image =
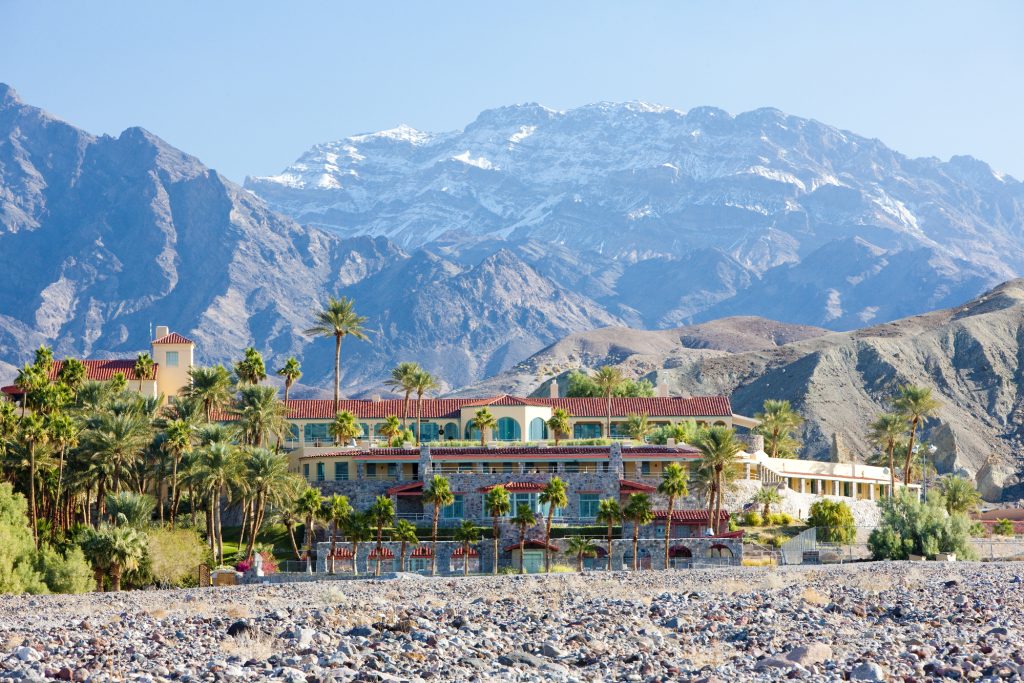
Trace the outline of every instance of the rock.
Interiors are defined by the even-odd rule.
[[[234,637],[239,637],[250,633],[252,629],[246,620],[237,620],[230,625],[227,630],[227,635]]]
[[[544,656],[556,659],[563,657],[566,653],[561,649],[551,643],[546,642],[542,646],[541,651]]]
[[[882,682],[886,681],[886,671],[880,666],[873,662],[863,662],[850,671],[849,680],[870,681]]]
[[[375,632],[372,628],[364,626],[360,626],[350,629],[344,634],[351,637],[362,637],[367,638],[372,636]]]
[[[542,667],[548,663],[533,654],[521,651],[513,651],[500,656],[497,661],[502,665],[510,667],[518,665],[523,665],[538,668]]]
[[[817,664],[831,659],[833,655],[832,648],[827,644],[815,641],[806,645],[798,646],[786,654],[785,658],[790,661],[804,667],[814,664]]]
[[[41,654],[33,648],[25,646],[20,646],[15,650],[15,654],[18,659],[23,662],[35,662],[41,660]]]
[[[292,631],[292,639],[296,641],[296,646],[300,651],[310,647],[316,634],[315,629],[303,627],[298,627]]]

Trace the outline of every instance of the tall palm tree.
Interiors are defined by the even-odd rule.
[[[178,507],[180,500],[180,493],[179,470],[183,455],[192,450],[195,431],[193,424],[189,421],[179,418],[167,422],[164,428],[164,439],[161,447],[170,456],[171,460],[170,503],[169,517],[171,528],[175,528]]]
[[[272,523],[281,525],[286,528],[296,560],[301,560],[302,556],[296,541],[295,532],[295,528],[303,521],[294,506],[294,500],[291,505],[284,505],[276,510],[273,514]]]
[[[147,418],[134,412],[101,415],[97,425],[90,429],[84,436],[86,447],[95,457],[108,465],[112,475],[113,491],[118,492],[127,472],[131,471],[143,457],[143,451],[150,441],[152,434],[151,425]]]
[[[565,482],[556,475],[548,481],[539,495],[538,499],[541,504],[547,506],[545,534],[545,572],[550,572],[550,565],[551,553],[549,548],[552,523],[556,509],[563,509],[568,505],[567,488]]]
[[[740,450],[740,443],[736,440],[734,429],[719,426],[710,428],[704,435],[697,445],[701,453],[701,466],[708,471],[711,476],[713,489],[709,506],[712,528],[716,535],[720,532],[722,503],[726,477],[723,473],[727,470],[734,470],[737,454]]]
[[[362,340],[367,340],[367,332],[364,327],[367,318],[357,314],[354,309],[354,301],[345,297],[336,298],[328,296],[328,301],[324,308],[314,313],[316,324],[306,330],[304,334],[331,337],[335,338],[334,393],[334,412],[338,411],[340,407],[340,366],[341,344],[344,337],[348,336]]]
[[[292,356],[287,359],[282,367],[276,371],[276,374],[284,378],[284,401],[287,406],[289,399],[289,395],[292,385],[302,377],[301,365],[295,357]]]
[[[640,528],[650,523],[653,519],[653,511],[649,495],[641,493],[635,493],[630,495],[622,516],[633,524],[633,571],[638,571],[638,541]]]
[[[553,408],[552,415],[546,422],[548,428],[552,434],[557,448],[561,439],[570,435],[571,431],[570,418],[572,417],[570,413],[562,408]]]
[[[416,391],[416,376],[422,369],[417,362],[404,361],[391,370],[390,377],[383,383],[388,387],[403,394],[403,404],[402,427],[407,428],[410,396]]]
[[[573,536],[568,539],[565,553],[576,558],[577,564],[577,572],[583,572],[583,563],[584,557],[591,557],[597,554],[597,547],[590,539],[579,536]]]
[[[612,571],[612,551],[613,527],[622,521],[623,515],[619,502],[613,498],[607,498],[600,500],[596,517],[596,523],[607,525],[607,567],[608,571]]]
[[[221,499],[243,476],[243,465],[238,449],[229,444],[218,442],[206,447],[201,450],[195,477],[200,488],[206,492],[209,498],[209,507],[211,536],[211,549],[214,553],[216,562],[223,563],[224,559],[223,546],[223,533],[221,521]]]
[[[263,525],[267,507],[287,505],[299,489],[301,484],[301,477],[289,471],[288,455],[257,447],[246,450],[244,459],[245,477],[253,504],[252,527],[246,552],[246,558],[251,560],[257,536]]]
[[[890,473],[890,482],[889,497],[895,496],[895,465],[894,452],[898,443],[902,441],[906,434],[906,422],[902,415],[895,413],[886,413],[879,416],[871,425],[870,437],[873,443],[882,448],[888,457],[888,466]]]
[[[480,537],[479,530],[473,522],[467,519],[462,521],[459,527],[456,528],[454,534],[454,540],[462,543],[463,555],[463,570],[464,576],[468,576],[468,571],[470,551],[470,545],[478,542]]]
[[[133,368],[134,372],[139,383],[139,392],[141,393],[143,389],[143,382],[154,378],[155,364],[149,353],[142,352],[138,354],[136,361]]]
[[[625,429],[627,435],[634,440],[643,443],[650,432],[652,428],[646,414],[629,414],[627,418]]]
[[[519,530],[519,574],[525,573],[524,566],[525,539],[527,529],[537,524],[536,516],[528,504],[520,503],[517,508],[516,515],[512,518],[511,522]]]
[[[752,499],[754,503],[763,506],[762,515],[766,521],[771,512],[771,506],[781,504],[782,497],[778,489],[774,484],[770,486],[763,486],[756,491]]]
[[[243,443],[260,448],[273,436],[279,444],[290,427],[286,419],[287,411],[284,403],[278,398],[276,388],[254,384],[241,387],[237,406],[229,411],[238,417],[238,427]]]
[[[755,414],[755,418],[759,420],[761,424],[756,428],[756,432],[764,436],[770,457],[794,457],[800,442],[794,435],[804,420],[799,414],[794,411],[789,401],[768,399],[764,401],[763,410]]]
[[[39,548],[38,527],[38,509],[36,495],[36,451],[39,446],[45,444],[49,441],[50,436],[45,423],[41,416],[34,414],[22,418],[20,433],[20,439],[28,452],[30,464],[29,486],[30,494],[29,498],[30,520],[34,544]]]
[[[324,500],[319,489],[312,487],[307,487],[297,499],[296,509],[305,518],[305,541],[307,564],[307,569],[309,564],[315,536],[314,525],[315,521],[322,513]]]
[[[436,576],[436,565],[437,533],[439,517],[442,508],[452,505],[454,501],[454,495],[451,490],[449,481],[441,475],[434,475],[430,483],[424,490],[422,498],[424,504],[433,506],[432,515],[432,528],[431,541],[432,547],[431,574]]]
[[[413,379],[414,387],[417,398],[417,415],[416,444],[419,445],[421,441],[422,421],[422,408],[424,395],[440,388],[440,384],[432,374],[424,370],[421,370],[415,374]]]
[[[379,577],[381,570],[381,563],[383,552],[383,530],[385,526],[393,522],[395,514],[395,508],[392,499],[386,495],[378,495],[368,511],[370,519],[371,519],[376,530],[377,554],[377,559],[375,573]]]
[[[493,430],[497,425],[497,420],[485,405],[477,410],[470,422],[471,428],[479,430],[480,432],[481,447],[486,447],[487,435],[488,430]]]
[[[380,428],[380,434],[388,438],[388,445],[390,448],[393,444],[394,439],[401,437],[405,432],[396,416],[388,416],[385,421],[385,422]]]
[[[342,529],[346,528],[349,518],[354,512],[347,496],[334,494],[326,500],[326,518],[331,528],[329,557],[330,561],[330,573],[334,574],[336,570],[335,558],[336,544],[337,537]]]
[[[246,347],[243,359],[234,365],[235,374],[238,378],[240,385],[255,385],[267,378],[265,363],[260,352],[253,347]]]
[[[666,465],[663,470],[662,479],[658,486],[658,493],[666,497],[667,501],[667,510],[664,546],[664,568],[669,568],[669,556],[674,505],[677,498],[688,495],[687,474],[686,470],[678,463],[673,462]]]
[[[506,516],[511,512],[511,498],[506,488],[501,485],[497,485],[485,494],[484,501],[485,512],[492,517],[493,561],[493,574],[497,576],[498,566],[500,533],[499,518]]]
[[[231,402],[233,395],[233,389],[230,372],[220,364],[210,367],[194,367],[189,370],[190,383],[182,390],[185,396],[202,401],[205,410],[206,422],[213,422],[213,411],[222,409]]]
[[[36,365],[26,364],[18,372],[15,381],[15,385],[22,393],[22,416],[26,416],[26,411],[29,406],[32,396],[48,382],[47,374]]]
[[[367,513],[364,512],[360,513],[354,513],[349,516],[346,526],[346,535],[352,545],[352,549],[353,575],[358,575],[358,555],[359,545],[372,540],[372,531],[371,527],[372,521]]]
[[[603,366],[598,368],[594,377],[594,382],[606,402],[606,420],[605,437],[610,439],[611,433],[611,398],[622,386],[625,380],[621,372],[618,368],[611,366]]]
[[[352,440],[362,436],[362,429],[358,423],[355,414],[349,411],[342,410],[336,414],[335,418],[330,424],[328,428],[329,435],[334,439],[335,443],[346,444]]]
[[[905,385],[900,388],[900,394],[895,403],[896,412],[902,415],[910,425],[910,431],[904,471],[904,484],[909,486],[911,479],[911,462],[914,450],[914,442],[918,426],[930,417],[934,415],[942,404],[932,396],[931,388],[909,385]]]
[[[81,389],[86,380],[87,372],[87,368],[83,362],[74,358],[67,358],[62,363],[58,376],[58,381],[70,389],[74,395]]]
[[[407,571],[406,554],[408,544],[418,544],[418,537],[416,527],[412,523],[407,520],[397,520],[392,536],[393,540],[401,542],[400,553],[400,571]]]
[[[46,430],[53,445],[59,451],[59,462],[55,501],[55,509],[62,505],[63,499],[64,466],[68,449],[77,447],[80,434],[80,426],[77,420],[68,415],[55,413],[46,417]]]

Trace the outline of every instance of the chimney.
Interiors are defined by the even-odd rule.
[[[381,401],[381,395],[379,394],[375,394],[371,395],[371,401],[375,403],[377,403]]]
[[[553,399],[555,398],[559,398],[559,389],[556,377],[552,379],[549,386],[549,397]]]
[[[657,384],[656,393],[657,397],[665,398],[669,397],[669,388],[667,382],[662,381]]]
[[[155,335],[154,339],[158,339],[162,338],[166,336],[170,333],[168,326],[160,325],[155,326]]]
[[[750,436],[751,442],[750,441],[751,452],[754,453],[764,450],[764,436],[757,434]]]

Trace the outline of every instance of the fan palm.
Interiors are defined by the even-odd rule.
[[[354,309],[354,301],[345,297],[336,298],[328,296],[328,303],[314,315],[316,324],[305,330],[304,334],[331,337],[335,338],[334,389],[334,410],[336,414],[340,407],[340,368],[341,344],[344,337],[350,336],[356,339],[367,340],[367,331],[363,328],[367,318],[357,314]]]
[[[498,575],[498,566],[500,531],[499,518],[506,516],[511,512],[511,499],[509,493],[503,485],[497,485],[485,494],[484,501],[485,512],[492,517],[493,561],[493,574]]]
[[[470,555],[470,545],[479,542],[480,534],[479,530],[471,520],[463,520],[459,527],[456,528],[454,534],[454,541],[462,543],[463,555],[463,572],[464,576],[468,576],[468,571]]]
[[[301,478],[289,471],[288,456],[264,448],[253,448],[246,451],[243,462],[245,479],[248,485],[250,497],[253,503],[252,530],[246,550],[246,559],[251,558],[257,536],[263,524],[268,506],[283,506],[289,503],[301,485]]]
[[[300,495],[297,500],[296,509],[305,519],[305,541],[307,566],[309,562],[315,536],[314,525],[317,518],[323,514],[323,508],[324,500],[319,489],[312,487],[307,487]]]
[[[890,473],[890,482],[889,497],[895,496],[895,467],[894,452],[898,443],[906,436],[906,422],[902,415],[895,413],[886,413],[879,416],[871,425],[870,437],[873,443],[880,447],[888,456],[888,466]]]
[[[169,515],[171,528],[175,528],[178,507],[180,499],[179,470],[182,456],[192,450],[195,431],[192,423],[184,419],[175,419],[167,422],[164,428],[164,438],[162,447],[171,459],[170,508]]]
[[[731,428],[719,426],[710,428],[703,436],[697,445],[701,453],[701,467],[707,471],[711,478],[712,493],[709,505],[709,515],[711,519],[711,527],[716,535],[720,533],[722,501],[726,480],[725,471],[734,471],[737,454],[740,450],[740,445],[735,437],[735,433]]]
[[[613,527],[617,524],[621,523],[623,515],[619,502],[613,498],[608,498],[600,500],[596,517],[597,524],[605,524],[607,528],[607,570],[612,571],[612,551]]]
[[[760,423],[755,432],[764,436],[770,457],[795,457],[795,453],[800,444],[794,435],[797,430],[803,422],[803,418],[795,412],[788,400],[775,400],[769,399],[764,402],[762,411],[754,414]]]
[[[218,563],[222,563],[224,559],[223,548],[223,537],[221,521],[221,498],[243,475],[243,466],[238,449],[228,444],[219,442],[203,448],[200,452],[195,475],[198,486],[208,494],[211,537],[211,548]]]
[[[417,438],[416,442],[418,446],[421,441],[423,396],[428,393],[437,390],[440,386],[436,378],[425,370],[421,370],[414,375],[413,382],[414,387],[417,398],[417,425],[416,434]]]
[[[26,364],[18,372],[15,381],[15,385],[22,393],[22,416],[26,416],[26,411],[32,397],[48,380],[46,373],[37,366]]]
[[[392,535],[392,539],[401,543],[400,552],[400,571],[406,571],[407,567],[406,560],[406,551],[408,544],[414,544],[418,543],[418,537],[416,528],[412,523],[407,520],[398,520],[395,525]]]
[[[623,384],[625,380],[620,370],[612,366],[603,366],[598,368],[594,378],[594,382],[600,393],[605,398],[606,404],[606,419],[605,436],[610,438],[611,432],[611,398],[615,393]]]
[[[151,521],[155,507],[155,502],[152,496],[128,491],[123,491],[117,493],[107,494],[106,499],[107,509],[116,526],[126,525],[137,528],[147,527]]]
[[[210,367],[194,367],[189,370],[190,383],[182,390],[185,396],[201,400],[204,406],[206,422],[213,422],[213,410],[220,410],[232,401],[233,389],[230,372],[220,364]]]
[[[511,523],[519,530],[519,574],[525,573],[524,566],[525,539],[527,529],[537,524],[536,516],[529,505],[522,503],[517,506],[516,515],[512,518]]]
[[[267,378],[265,363],[261,354],[253,347],[247,347],[244,352],[244,358],[234,365],[234,371],[240,385],[255,385]]]
[[[625,428],[625,432],[631,438],[641,443],[645,441],[646,437],[652,428],[646,414],[630,414],[627,418]]]
[[[476,410],[470,424],[472,429],[480,430],[481,447],[486,447],[487,434],[488,430],[493,430],[497,425],[497,421],[495,417],[486,406]]]
[[[630,495],[622,516],[633,524],[633,571],[638,571],[638,541],[640,528],[650,523],[653,519],[653,510],[649,496],[642,493],[635,493]]]
[[[931,388],[909,385],[905,385],[900,388],[900,394],[895,403],[896,412],[900,414],[910,425],[910,432],[905,461],[904,476],[904,484],[909,485],[911,481],[911,462],[914,451],[914,444],[917,428],[929,417],[934,415],[941,405],[939,401],[932,396]]]
[[[453,504],[454,500],[454,495],[451,490],[449,481],[441,475],[434,475],[430,483],[424,490],[422,497],[423,503],[432,506],[432,526],[431,541],[432,547],[431,574],[436,576],[436,551],[438,522],[440,513],[443,508]]]
[[[354,513],[350,515],[345,526],[346,534],[352,546],[353,575],[358,575],[358,553],[359,545],[373,539],[371,526],[372,522],[368,514],[364,513]]]
[[[410,396],[416,391],[416,376],[422,369],[418,363],[407,361],[400,363],[391,370],[390,377],[383,383],[388,387],[403,394],[403,404],[402,427],[407,427]]]
[[[107,531],[110,537],[109,555],[109,568],[112,590],[116,592],[121,590],[121,581],[124,572],[137,570],[145,555],[147,546],[145,534],[133,527],[125,525],[125,526],[110,527]]]
[[[577,572],[583,572],[583,563],[584,557],[594,557],[597,553],[597,547],[590,539],[579,536],[572,536],[567,541],[567,545],[565,553],[576,558],[577,564]]]
[[[949,514],[966,513],[973,511],[982,500],[980,494],[968,479],[954,475],[947,475],[941,479],[940,486],[945,502],[946,509]]]
[[[83,362],[74,358],[67,358],[62,362],[60,370],[58,374],[58,381],[62,384],[67,387],[75,394],[81,389],[86,380],[87,368]]]
[[[555,446],[557,447],[561,439],[570,435],[571,431],[570,419],[572,415],[562,408],[553,408],[552,415],[547,421],[547,427],[551,432],[555,442]]]
[[[143,382],[154,379],[155,371],[155,364],[149,353],[142,352],[138,354],[136,361],[133,367],[134,372],[139,383],[139,392],[142,393],[143,389]]]
[[[282,367],[276,371],[276,374],[284,378],[284,401],[287,406],[289,398],[290,389],[295,382],[299,380],[302,376],[301,366],[298,360],[293,356],[287,359]]]
[[[59,462],[55,501],[57,507],[62,506],[63,494],[64,468],[67,450],[77,447],[80,433],[80,426],[77,420],[66,414],[50,414],[46,420],[46,428],[52,443],[59,453]]]
[[[780,504],[782,501],[782,497],[778,489],[774,484],[770,486],[763,486],[757,490],[752,498],[753,502],[762,506],[762,517],[767,520],[771,512],[771,506]]]
[[[37,480],[36,456],[37,448],[49,441],[50,435],[41,416],[34,414],[22,418],[19,437],[28,454],[30,463],[29,486],[29,493],[30,523],[35,547],[39,548],[38,529],[38,509],[36,495]]]
[[[341,529],[345,528],[349,518],[354,512],[347,496],[334,494],[326,500],[325,517],[331,528],[329,556],[331,561],[330,568],[330,573],[335,574],[335,561],[336,541]]]
[[[272,523],[284,526],[288,533],[291,544],[296,560],[301,560],[302,556],[297,543],[295,535],[295,529],[302,521],[301,517],[294,507],[294,500],[291,505],[286,504],[274,511],[272,518]]]
[[[390,448],[393,444],[393,441],[403,435],[404,431],[398,418],[392,415],[387,417],[384,423],[379,427],[379,433],[387,438],[387,443]]]
[[[352,440],[362,436],[362,429],[358,423],[355,414],[349,411],[344,410],[337,413],[334,420],[330,424],[328,428],[329,435],[334,439],[335,443],[347,443]]]
[[[243,442],[260,448],[271,436],[280,442],[290,427],[286,419],[287,411],[284,403],[278,398],[276,388],[254,384],[241,387],[237,408],[233,408],[230,412],[238,417],[238,429]]]
[[[102,592],[104,588],[104,580],[109,569],[113,553],[112,544],[112,538],[106,527],[95,529],[90,527],[85,530],[80,539],[79,544],[86,559],[92,567],[96,584],[96,592]]]
[[[657,492],[667,498],[667,509],[664,545],[664,567],[669,568],[669,555],[674,505],[677,498],[688,495],[687,472],[679,463],[672,462],[666,465],[663,470],[662,479],[658,486]]]
[[[375,573],[379,577],[381,570],[381,563],[383,552],[383,528],[394,521],[395,509],[394,504],[390,497],[386,495],[378,495],[368,511],[368,516],[371,519],[376,530],[377,552],[377,559]]]
[[[565,482],[560,478],[555,476],[548,481],[541,492],[538,499],[541,504],[547,506],[545,534],[545,572],[550,572],[550,565],[551,553],[549,548],[552,523],[556,509],[563,509],[568,505],[567,488]]]

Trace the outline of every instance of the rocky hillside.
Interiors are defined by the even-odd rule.
[[[292,353],[302,356],[309,385],[328,387],[333,344],[304,337],[314,306],[330,293],[355,297],[373,332],[371,344],[346,344],[346,386],[351,392],[377,384],[394,361],[417,358],[452,382],[465,383],[499,371],[570,332],[621,322],[599,305],[559,286],[510,252],[497,252],[468,265],[426,252],[407,253],[385,238],[362,236],[347,238],[301,225],[270,210],[263,201],[141,128],[130,128],[117,137],[95,137],[39,109],[22,103],[12,89],[0,84],[0,269],[5,275],[0,290],[0,380],[8,380],[37,344],[50,343],[58,355],[132,354],[148,346],[151,325],[166,324],[198,341],[201,363],[228,361],[253,343],[276,364]]]
[[[612,329],[572,335],[515,366],[512,370],[468,389],[467,393],[509,391],[546,393],[552,372],[562,379],[571,367],[593,367],[610,362],[623,366],[630,374],[668,383],[673,393],[691,394],[730,393],[736,413],[754,414],[766,398],[788,398],[807,419],[803,434],[806,456],[827,459],[835,433],[856,459],[872,452],[866,438],[867,422],[884,409],[898,386],[909,382],[933,387],[943,404],[937,419],[928,423],[927,438],[939,448],[935,456],[941,472],[962,468],[974,475],[988,498],[1021,497],[1024,452],[1024,280],[1017,279],[1004,284],[962,305],[851,332],[823,334],[821,330],[788,327],[757,319],[727,319],[705,326],[658,332]]]
[[[440,243],[456,256],[510,248],[562,286],[596,300],[633,327],[662,328],[733,315],[756,315],[843,331],[957,303],[1024,272],[1024,185],[969,157],[909,159],[876,140],[768,108],[733,116],[708,106],[685,112],[639,103],[600,103],[562,112],[530,104],[486,111],[462,130],[436,134],[403,127],[317,145],[277,176],[249,178],[245,185],[285,214],[344,235],[384,235],[408,249]]]

